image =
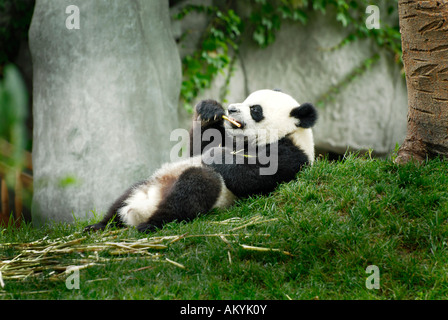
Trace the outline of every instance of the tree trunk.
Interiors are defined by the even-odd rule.
[[[448,0],[431,0],[427,1],[415,0],[398,0],[404,66],[408,93],[408,118],[407,135],[403,144],[399,149],[396,163],[405,163],[412,160],[421,162],[428,158],[432,158],[438,155],[448,156]]]

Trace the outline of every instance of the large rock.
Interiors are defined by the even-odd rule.
[[[34,176],[33,221],[39,224],[55,221],[73,221],[73,216],[81,218],[91,216],[91,209],[101,213],[120,193],[137,180],[146,178],[163,162],[169,160],[169,144],[170,132],[178,126],[177,108],[181,77],[180,59],[171,33],[168,6],[168,1],[76,0],[37,0],[29,36],[34,72],[34,127],[33,158]],[[77,25],[70,15],[74,12],[66,9],[71,4],[79,8],[79,29],[70,29],[65,26]]]
[[[229,93],[226,97],[229,103],[243,101],[248,94],[256,90],[278,88],[294,97],[300,102],[309,102],[316,103],[322,96],[343,84],[338,93],[332,92],[332,99],[327,100],[319,109],[320,117],[314,131],[315,142],[318,151],[329,151],[343,154],[347,149],[364,150],[371,148],[378,154],[385,154],[393,150],[396,143],[402,143],[406,132],[407,97],[405,80],[400,73],[400,68],[393,60],[392,56],[372,43],[370,39],[354,42],[335,50],[329,50],[339,43],[347,34],[347,30],[343,28],[331,13],[326,14],[310,13],[308,25],[303,26],[299,23],[283,23],[281,30],[277,34],[276,42],[265,49],[261,49],[250,39],[244,40],[229,85]],[[224,76],[217,77],[211,89],[203,93],[197,100],[210,97],[218,99],[226,81]],[[364,61],[373,56],[374,52],[379,52],[380,58],[374,65],[352,81],[346,81],[354,71],[362,66]],[[190,28],[185,24],[184,29]]]

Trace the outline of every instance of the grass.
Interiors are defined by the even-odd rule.
[[[322,159],[300,173],[295,181],[281,185],[268,197],[254,197],[238,201],[233,207],[200,217],[189,223],[170,223],[158,232],[148,235],[141,235],[133,229],[113,230],[85,235],[80,232],[89,222],[77,222],[73,225],[61,224],[38,230],[26,224],[19,229],[9,228],[0,231],[0,269],[3,275],[4,288],[0,288],[0,299],[448,299],[448,169],[447,162],[439,159],[432,160],[421,166],[410,164],[398,166],[387,160],[379,160],[349,155],[343,162],[332,162]],[[67,289],[66,282],[70,275],[64,272],[68,265],[85,265],[79,272],[79,289]],[[366,267],[376,265],[380,272],[380,289],[366,289]],[[136,243],[153,244],[158,241],[161,246],[156,248],[138,247]],[[35,262],[34,266],[24,264],[31,254]],[[20,276],[13,279],[14,271]]]

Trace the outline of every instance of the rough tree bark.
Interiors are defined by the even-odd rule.
[[[438,155],[448,156],[448,0],[431,0],[427,1],[415,0],[398,0],[400,26],[402,39],[403,58],[408,94],[408,117],[407,134],[404,142],[400,148],[396,159],[396,163],[404,163],[414,160],[420,162]]]

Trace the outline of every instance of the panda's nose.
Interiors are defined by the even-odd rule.
[[[239,112],[238,108],[234,105],[230,105],[228,108],[228,113],[231,114]]]

